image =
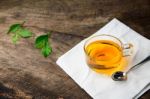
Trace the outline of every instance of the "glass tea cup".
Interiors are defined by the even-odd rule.
[[[99,73],[105,74],[108,75],[112,75],[114,72],[119,71],[124,71],[126,67],[128,64],[128,59],[127,59],[132,53],[132,44],[123,44],[119,38],[109,35],[102,34],[104,35],[100,35],[94,36],[90,38],[85,42],[84,46],[84,50],[86,57],[86,61],[89,67],[93,70]]]

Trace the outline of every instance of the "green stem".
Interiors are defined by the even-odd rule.
[[[51,35],[52,31],[50,31],[47,33],[48,37],[52,36]]]
[[[22,27],[24,25],[26,21],[24,20],[21,25]]]

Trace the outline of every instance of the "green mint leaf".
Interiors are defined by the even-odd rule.
[[[21,24],[15,24],[11,25],[7,33],[11,33],[9,32],[14,33],[20,28],[21,28]]]
[[[11,25],[7,33],[13,33],[14,35],[12,37],[12,41],[15,45],[17,41],[22,37],[23,38],[27,38],[31,37],[33,33],[24,27],[23,24],[26,22],[24,21],[23,23],[19,24],[15,24]]]
[[[16,34],[15,33],[12,37],[12,39],[11,39],[14,44],[16,44],[19,39],[20,39],[20,35]]]
[[[19,33],[21,37],[26,38],[27,38],[31,37],[33,33],[28,30],[29,29],[22,29],[24,28],[20,29],[21,30],[17,33]]]
[[[40,35],[42,36],[38,36],[35,41],[35,47],[41,49],[44,47],[45,47],[46,42],[48,42],[48,35]]]
[[[50,33],[45,34],[47,35],[41,35],[36,38],[35,43],[35,47],[39,49],[41,49],[41,51],[44,57],[48,57],[51,53],[52,52],[52,48],[50,47],[49,40],[48,41],[50,34]]]
[[[46,44],[42,49],[42,53],[44,57],[48,57],[51,53],[52,52],[52,48],[50,47],[48,43],[46,43]]]

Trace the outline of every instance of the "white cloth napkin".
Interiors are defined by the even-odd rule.
[[[137,68],[129,72],[127,81],[120,82],[114,81],[111,78],[95,72],[90,69],[87,65],[85,60],[85,56],[83,48],[84,42],[85,44],[86,39],[85,39],[59,58],[56,63],[67,73],[70,77],[94,99],[130,99],[139,97],[141,93],[144,92],[150,88],[144,87],[147,86],[150,82],[150,61],[145,63],[141,65]],[[134,54],[132,58],[133,60],[129,67],[130,67],[140,62],[145,58],[150,55],[150,40],[144,37],[137,33],[133,30],[116,19],[114,19],[106,25],[91,36],[103,34],[107,34],[112,35],[119,38],[125,43],[132,43],[134,46]]]

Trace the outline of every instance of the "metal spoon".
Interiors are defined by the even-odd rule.
[[[139,65],[146,62],[150,60],[150,56],[147,57],[142,61],[139,63],[135,65],[126,72],[120,71],[118,71],[112,74],[112,76],[111,76],[114,81],[123,81],[127,80],[127,76],[128,72],[129,72],[138,65]]]

